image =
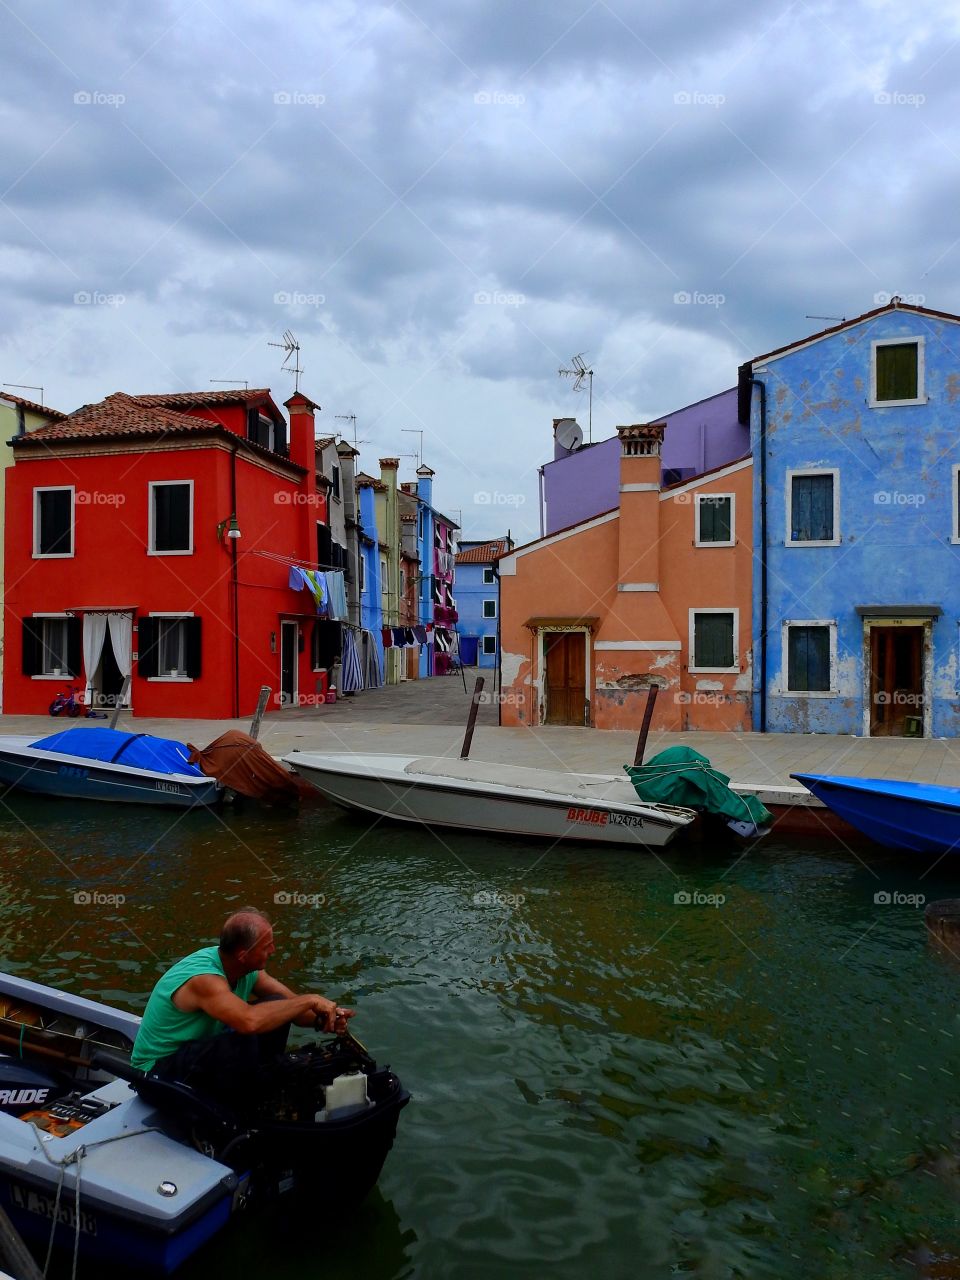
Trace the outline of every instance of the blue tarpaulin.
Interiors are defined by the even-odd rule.
[[[121,764],[134,768],[146,769],[165,774],[183,774],[200,777],[204,776],[199,767],[189,763],[190,751],[186,744],[163,738],[103,728],[74,727],[43,738],[31,744],[33,748],[76,756],[84,759]]]

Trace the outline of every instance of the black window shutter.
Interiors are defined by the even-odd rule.
[[[67,674],[73,677],[78,677],[82,669],[81,646],[81,620],[75,617],[66,619],[66,652]]]
[[[274,451],[285,457],[288,456],[288,442],[286,422],[281,420],[274,423]]]
[[[186,675],[194,680],[201,676],[201,620],[198,616],[183,620],[186,632]]]
[[[252,441],[257,442],[259,438],[259,410],[256,408],[248,408],[247,413],[247,438]]]
[[[318,522],[317,527],[317,554],[319,566],[323,569],[332,568],[332,537],[330,527]]]
[[[138,622],[138,674],[142,679],[159,675],[158,619],[147,617],[141,617]]]
[[[38,618],[24,618],[22,624],[22,673],[27,676],[42,674],[42,636],[43,620]]]

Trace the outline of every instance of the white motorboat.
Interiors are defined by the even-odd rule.
[[[317,753],[293,751],[283,760],[325,796],[344,807],[403,822],[520,837],[656,848],[665,846],[697,817],[692,809],[641,801],[628,777],[570,773],[469,760],[358,753]]]

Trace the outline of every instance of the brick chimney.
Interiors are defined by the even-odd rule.
[[[659,525],[659,503],[661,472],[661,447],[666,424],[617,426],[621,446],[620,467],[620,503],[618,573],[618,591],[639,591],[658,592],[660,588]]]
[[[316,471],[315,422],[314,411],[321,407],[298,391],[283,404],[288,411],[290,420],[289,459],[306,470],[307,474],[303,483],[303,492],[310,495],[316,495]],[[308,501],[307,506],[314,505]]]

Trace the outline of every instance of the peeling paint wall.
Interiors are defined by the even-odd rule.
[[[767,389],[766,475],[768,588],[766,693],[768,730],[858,735],[869,731],[871,695],[867,688],[870,654],[864,618],[856,607],[882,606],[901,610],[937,607],[943,611],[930,625],[925,696],[930,702],[925,727],[935,736],[955,736],[960,730],[957,657],[960,608],[960,545],[955,544],[956,500],[954,469],[960,458],[960,324],[896,308],[754,368]],[[839,541],[834,546],[788,546],[787,518],[788,471],[835,467],[839,480]],[[787,693],[782,624],[789,621],[825,620],[836,624],[836,649],[831,690],[803,697]],[[922,339],[926,404],[872,406],[871,352],[874,341]],[[754,525],[760,543],[760,396],[754,391],[751,434],[755,462]],[[763,626],[760,589],[761,558],[759,545],[753,569],[753,632],[759,638]],[[754,728],[759,724],[760,648],[755,642]]]

